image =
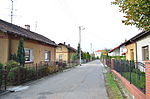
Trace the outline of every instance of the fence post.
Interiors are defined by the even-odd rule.
[[[131,80],[132,80],[131,77],[131,61],[129,61],[129,67],[130,77],[130,85],[132,81]]]
[[[115,69],[115,59],[111,59],[111,68],[112,70]]]
[[[4,69],[5,69],[4,72],[4,76],[5,82],[4,80],[5,89],[6,91],[7,81],[7,66],[5,66]]]
[[[37,70],[38,72],[37,67],[37,62],[36,64],[36,80],[38,77],[38,73]]]
[[[145,62],[145,68],[146,66],[145,70],[146,68],[145,72],[146,76],[145,75],[146,79],[146,99],[150,99],[150,60],[146,61]]]

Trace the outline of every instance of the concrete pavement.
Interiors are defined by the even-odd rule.
[[[20,91],[7,94],[0,97],[0,99],[107,99],[107,95],[105,87],[103,74],[102,71],[103,68],[101,64],[100,66],[99,60],[97,60],[77,67],[65,72],[61,73],[58,74],[51,77],[47,77],[44,79],[34,83],[30,84],[28,89]]]

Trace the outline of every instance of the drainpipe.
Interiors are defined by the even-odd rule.
[[[135,42],[136,54],[136,62],[138,62],[137,50],[137,42]]]

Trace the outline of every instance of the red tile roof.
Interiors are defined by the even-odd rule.
[[[103,50],[98,50],[95,52],[103,52]]]

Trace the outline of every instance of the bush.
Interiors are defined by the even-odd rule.
[[[3,64],[0,63],[0,89],[1,91],[1,87],[3,78]]]
[[[10,69],[18,66],[18,63],[16,61],[12,60],[8,61],[6,64],[8,72]]]
[[[27,74],[26,79],[27,77],[27,81],[36,79],[36,73],[35,69],[31,68],[33,69],[27,69]]]
[[[58,70],[58,67],[54,66],[48,66],[48,73],[51,73],[58,72],[59,68]]]
[[[11,54],[10,56],[10,60],[18,61],[17,60],[17,55],[15,54]]]
[[[27,69],[22,67],[14,67],[12,68],[11,68],[8,74],[8,81],[9,81],[11,85],[15,85],[25,82],[26,80]],[[20,82],[17,81],[21,80],[20,81]],[[19,71],[20,68],[20,73]],[[20,78],[20,79],[19,80],[19,78]]]

